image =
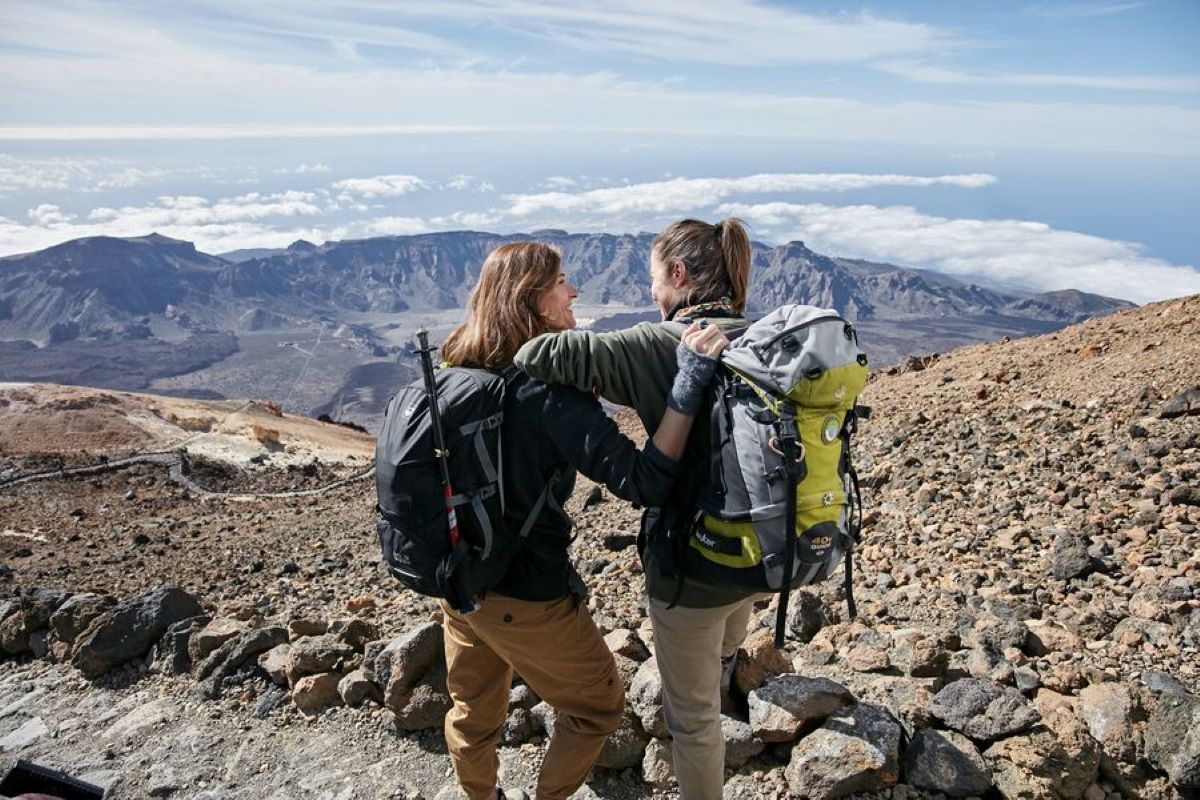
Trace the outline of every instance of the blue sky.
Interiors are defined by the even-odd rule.
[[[1200,292],[1198,205],[1200,157],[1200,3],[1150,0],[1016,3],[906,2],[814,3],[518,0],[303,2],[4,2],[0,15],[0,254],[30,251],[79,235],[161,233],[188,239],[207,251],[464,228],[509,232],[554,227],[585,231],[654,231],[680,216],[741,216],[765,243],[801,239],[821,252],[930,268],[972,280],[1035,290],[1074,287],[1140,301]]]

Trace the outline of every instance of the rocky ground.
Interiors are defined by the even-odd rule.
[[[855,445],[868,508],[864,545],[856,557],[859,618],[848,621],[838,580],[794,598],[785,651],[769,647],[770,608],[762,608],[744,651],[726,727],[729,797],[1194,797],[1200,781],[1200,533],[1200,296],[1143,307],[1039,337],[970,347],[874,375],[863,400],[874,408]],[[6,757],[27,758],[109,786],[113,797],[449,797],[453,782],[438,725],[443,710],[437,606],[400,589],[379,567],[369,479],[311,496],[230,500],[171,483],[161,465],[138,464],[115,470],[0,487],[0,578],[6,586],[0,637],[0,745]],[[628,681],[631,712],[582,794],[626,798],[673,795],[633,536],[638,513],[581,480],[569,509],[580,524],[574,555],[591,588],[590,605]],[[314,489],[362,470],[361,448],[323,449],[351,432],[306,430],[282,416],[273,437],[253,433],[265,420],[226,424],[227,409],[208,427],[222,445],[192,458],[195,485],[238,494]],[[3,440],[0,480],[40,470],[92,464],[121,437],[62,453],[64,425],[100,426],[68,407],[37,436]],[[518,685],[501,753],[508,784],[531,788],[553,714]],[[26,433],[39,415],[24,406]]]

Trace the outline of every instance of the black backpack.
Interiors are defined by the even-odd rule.
[[[504,522],[503,445],[501,433],[506,388],[517,373],[514,367],[503,373],[482,369],[446,367],[436,370],[436,389],[453,493],[447,501],[437,463],[428,397],[421,379],[406,386],[390,399],[377,443],[375,458],[378,511],[377,531],[385,565],[404,586],[424,595],[446,599],[456,609],[469,610],[474,597],[501,581],[547,501],[554,502],[550,491],[560,476],[557,471],[541,493],[518,531],[510,531]],[[452,552],[448,534],[447,503],[455,509],[460,535],[468,546]]]

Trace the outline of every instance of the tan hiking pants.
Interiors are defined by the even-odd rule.
[[[536,791],[537,800],[555,800],[568,797],[583,783],[608,737],[620,725],[624,703],[624,689],[614,661],[586,607],[570,596],[549,602],[515,600],[492,592],[486,595],[475,612],[464,616],[443,603],[448,686],[454,705],[445,718],[445,737],[458,781],[471,800],[494,799],[499,762],[496,747],[507,715],[513,670],[540,697],[556,709],[554,734],[543,759]]]
[[[682,800],[721,800],[724,781],[724,744],[720,713],[721,659],[734,653],[744,640],[756,595],[728,605],[711,608],[667,607],[669,603],[651,598],[650,605],[656,659],[661,675],[666,722],[672,737],[674,768]]]

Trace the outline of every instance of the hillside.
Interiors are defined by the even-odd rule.
[[[760,613],[737,680],[749,696],[729,718],[729,797],[783,797],[809,786],[797,763],[815,758],[827,774],[859,764],[845,753],[878,753],[890,766],[852,775],[861,797],[1007,796],[1180,798],[1195,795],[1200,674],[1200,295],[1118,312],[1041,336],[972,346],[874,373],[862,400],[874,409],[855,444],[868,512],[864,543],[856,558],[858,619],[849,622],[837,579],[794,597],[791,636],[781,660],[764,645],[772,609]],[[333,485],[356,471],[349,456],[368,444],[350,434],[340,460],[330,453],[341,429],[283,418],[278,438],[283,453],[260,447],[257,460],[209,451],[190,477],[208,495],[170,481],[164,467],[149,463],[0,487],[4,580],[28,605],[63,602],[35,589],[103,593],[125,601],[168,581],[185,589],[215,621],[182,642],[234,643],[180,674],[173,674],[170,643],[92,681],[53,657],[59,640],[31,629],[32,612],[4,605],[0,644],[38,646],[49,658],[24,653],[0,662],[0,748],[112,785],[117,796],[454,796],[446,789],[448,762],[437,728],[445,704],[435,664],[415,686],[399,687],[374,672],[382,643],[408,632],[407,647],[436,634],[435,604],[400,590],[378,565],[370,481]],[[646,647],[654,647],[640,596],[640,568],[631,544],[638,512],[580,481],[568,509],[578,522],[574,556],[592,591],[588,602],[631,686],[631,713],[589,786],[596,797],[670,796]],[[72,389],[10,385],[0,390],[6,417],[22,403],[21,430],[111,430],[100,445],[116,456],[151,445],[138,419],[165,417],[164,400],[126,395],[100,402]],[[365,704],[313,707],[307,690],[279,686],[254,657],[229,666],[252,643],[289,641],[294,650],[341,652],[323,667],[339,677],[370,666]],[[75,439],[14,432],[1,441],[0,481],[54,465],[97,464],[100,450]],[[545,710],[518,688],[501,752],[507,784],[529,786],[544,742]],[[780,735],[797,683],[789,674],[828,678],[854,697],[843,711]],[[969,686],[996,700],[970,711],[946,688]],[[189,400],[189,413],[220,419],[232,407]],[[246,495],[301,489],[320,494],[250,498]],[[224,684],[201,677],[228,668]]]

